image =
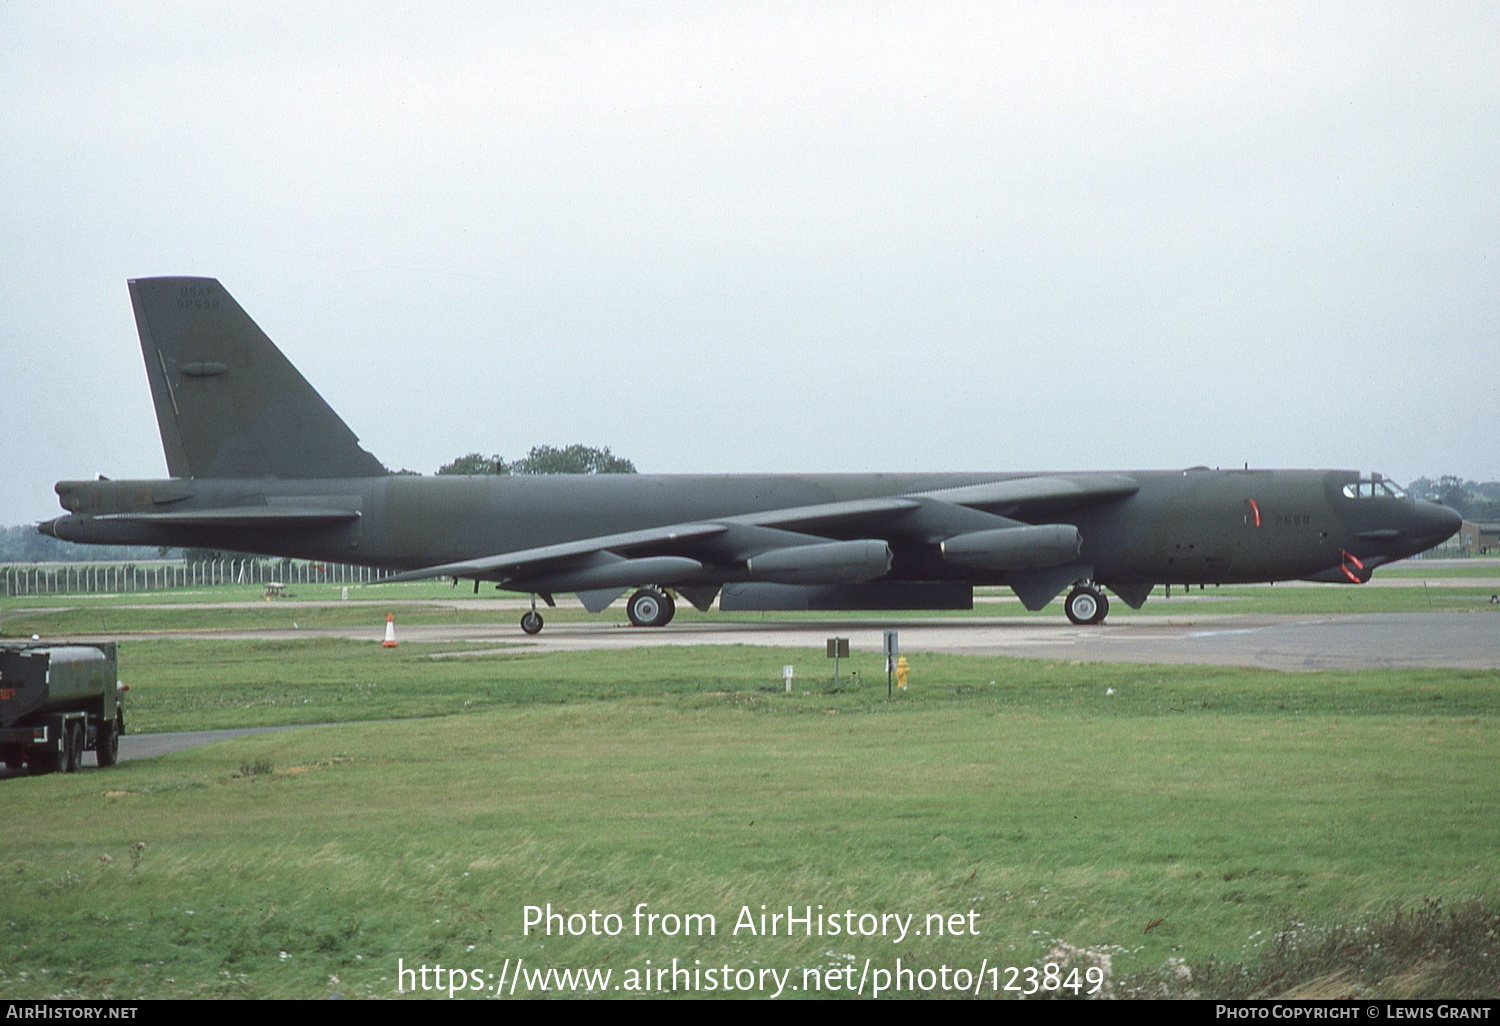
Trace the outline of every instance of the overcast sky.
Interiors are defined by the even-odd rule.
[[[591,4],[0,2],[0,525],[54,516],[56,479],[166,475],[124,281],[160,274],[217,276],[385,464],[427,472],[470,450],[516,457],[537,443],[607,445],[646,472],[1105,469],[1207,465],[1310,466],[1500,478],[1500,4],[1474,3]]]

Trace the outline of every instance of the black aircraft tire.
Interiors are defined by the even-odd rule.
[[[627,614],[632,624],[638,627],[661,627],[670,622],[675,614],[675,604],[669,595],[657,588],[650,587],[639,590],[631,596],[627,604]]]
[[[96,755],[97,765],[101,768],[113,767],[118,761],[119,739],[118,721],[112,720],[105,724],[101,724],[96,744]]]
[[[533,610],[524,613],[520,622],[522,630],[529,635],[535,635],[540,633],[544,625],[544,619],[540,614]]]
[[[1076,588],[1070,593],[1065,601],[1065,612],[1070,622],[1076,625],[1096,625],[1103,622],[1108,612],[1108,600],[1100,591],[1095,588],[1085,586]]]

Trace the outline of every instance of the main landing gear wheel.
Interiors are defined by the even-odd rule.
[[[675,604],[672,598],[662,590],[654,587],[646,587],[635,592],[628,601],[626,610],[631,623],[638,627],[659,627],[664,626],[671,621],[675,613]]]
[[[524,632],[529,635],[536,635],[542,631],[544,624],[543,617],[533,609],[523,614],[520,623],[521,627]]]
[[[1070,592],[1065,602],[1065,612],[1070,621],[1076,625],[1096,625],[1103,622],[1108,612],[1109,603],[1104,594],[1097,588],[1091,585],[1081,585]]]

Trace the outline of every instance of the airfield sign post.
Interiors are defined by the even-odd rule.
[[[884,650],[888,682],[888,701],[893,697],[893,678],[896,667],[896,660],[899,656],[898,631],[886,629],[884,633]]]
[[[839,686],[840,680],[839,666],[841,658],[847,658],[849,654],[849,638],[827,638],[826,647],[827,657],[835,660],[835,686]]]

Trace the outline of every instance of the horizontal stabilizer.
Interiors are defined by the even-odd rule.
[[[302,508],[286,506],[249,506],[220,508],[207,510],[188,510],[161,512],[128,512],[98,515],[94,519],[102,521],[118,521],[179,526],[236,527],[275,529],[352,521],[362,516],[359,511],[350,509]]]

